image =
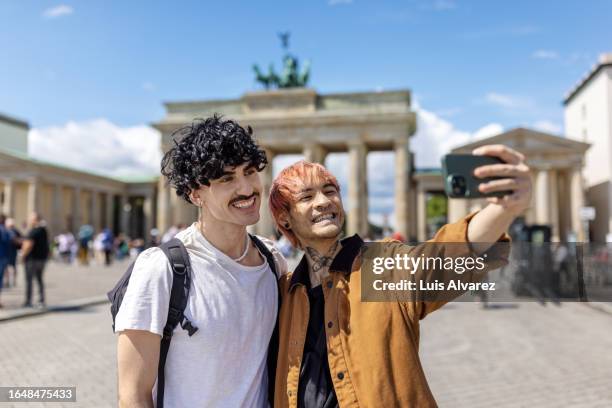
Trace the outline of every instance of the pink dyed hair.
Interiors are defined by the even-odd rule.
[[[340,187],[335,177],[321,164],[309,162],[302,160],[287,167],[280,172],[273,182],[270,190],[269,207],[275,222],[277,228],[291,243],[295,247],[299,247],[299,243],[297,237],[291,229],[286,229],[280,220],[280,217],[289,213],[292,205],[295,204],[295,197],[303,185],[323,181],[330,183],[340,192]]]

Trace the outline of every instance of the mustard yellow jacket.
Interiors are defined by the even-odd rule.
[[[325,326],[330,373],[340,407],[436,407],[436,402],[428,386],[418,354],[419,342],[419,321],[429,313],[442,306],[446,301],[431,302],[427,301],[361,302],[361,249],[363,242],[356,234],[342,241],[342,247],[330,266],[330,274],[322,283],[325,302]],[[309,275],[307,261],[303,259],[294,273],[283,276],[279,283],[282,301],[279,317],[279,349],[275,379],[274,407],[297,407],[299,376],[310,311],[307,291]],[[475,212],[454,223],[443,226],[430,242],[450,242],[467,244],[467,226]],[[487,271],[499,267],[507,262],[507,252],[496,260],[489,259]],[[396,243],[389,246],[389,255],[412,250],[409,246]],[[504,233],[497,242],[510,242],[510,237]]]

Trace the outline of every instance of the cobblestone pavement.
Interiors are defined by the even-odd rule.
[[[46,302],[49,307],[68,301],[103,295],[112,288],[119,278],[125,271],[130,263],[127,259],[119,262],[114,262],[111,266],[107,267],[92,262],[90,266],[70,265],[54,261],[49,262],[44,271],[43,276],[45,287]],[[17,286],[3,289],[0,296],[4,308],[0,310],[0,318],[19,312],[25,299],[25,276],[24,266],[18,264]],[[33,281],[32,300],[35,304],[39,300],[37,282]]]
[[[0,403],[0,407],[13,406],[17,408],[46,406],[53,407],[116,407],[116,350],[115,336],[112,332],[110,313],[108,305],[102,305],[70,312],[49,313],[44,315],[9,321],[0,323],[0,349],[2,353],[0,368],[0,386],[76,386],[77,403],[16,403],[12,405],[8,403]]]
[[[541,306],[535,303],[523,303],[484,310],[474,303],[453,303],[429,316],[422,322],[421,343],[421,357],[432,391],[441,407],[612,407],[612,315],[577,303]],[[14,404],[15,407],[109,407],[116,406],[116,339],[112,331],[108,304],[0,322],[0,386],[77,386],[77,403]],[[109,268],[93,267],[87,269],[67,268],[52,264],[49,270],[49,299],[74,299],[74,294],[90,296],[103,294],[126,268],[126,263]],[[0,408],[13,405],[0,402]]]
[[[523,303],[484,310],[472,303],[453,303],[428,317],[422,322],[421,343],[421,356],[431,389],[441,407],[612,407],[612,315],[577,303],[565,303],[560,306]]]

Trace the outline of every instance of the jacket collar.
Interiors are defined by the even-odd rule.
[[[342,247],[338,253],[334,258],[329,268],[330,272],[341,272],[348,276],[351,272],[351,268],[354,260],[358,254],[363,244],[363,240],[356,234],[355,235],[342,239],[340,243]],[[289,291],[291,291],[298,285],[303,285],[307,288],[310,288],[309,267],[306,255],[304,255],[292,275],[289,287]]]

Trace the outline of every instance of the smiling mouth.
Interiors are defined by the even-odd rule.
[[[322,222],[328,220],[330,221],[336,219],[337,217],[336,213],[330,213],[326,214],[320,215],[316,217],[311,221],[314,223]]]
[[[250,209],[255,206],[256,197],[255,195],[250,198],[245,200],[236,201],[231,204],[232,207],[239,209]]]

